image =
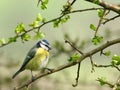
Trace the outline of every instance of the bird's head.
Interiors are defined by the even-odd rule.
[[[48,51],[51,50],[51,47],[48,41],[46,40],[40,40],[42,41],[38,41],[37,46],[43,48]]]

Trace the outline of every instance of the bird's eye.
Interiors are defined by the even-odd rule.
[[[48,47],[48,45],[44,45],[47,47]]]

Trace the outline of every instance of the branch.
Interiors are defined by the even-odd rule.
[[[104,10],[102,16],[103,17],[100,17],[97,27],[95,31],[94,37],[98,36],[97,35],[97,33],[102,23],[103,19],[103,18],[105,15],[106,10]]]
[[[45,22],[39,26],[34,28],[28,29],[30,30],[25,30],[25,32],[19,35],[15,36],[16,38],[17,39],[25,34],[30,32],[36,29],[40,30],[40,28],[47,24],[52,22],[65,16],[66,15],[62,15],[58,17]],[[5,46],[9,44],[12,44],[8,42],[7,43],[0,45],[0,48]]]
[[[101,79],[99,78],[96,80],[100,82],[101,83],[105,83],[102,85],[106,85],[105,84],[112,88],[113,88],[114,85],[105,80],[101,81]]]
[[[84,53],[75,47],[75,45],[73,45],[73,43],[67,40],[65,40],[65,43],[69,43],[71,46],[72,47],[81,54],[83,55]]]
[[[19,35],[18,35],[14,37],[18,37],[16,39],[20,38],[21,36],[32,31],[36,29],[40,30],[40,28],[41,28],[47,24],[53,22],[58,19],[60,19],[65,16],[65,15],[74,13],[78,12],[91,11],[101,9],[103,8],[87,8],[89,9],[76,10],[74,10],[66,14],[60,15],[60,16],[53,19],[47,21],[43,23],[37,27],[29,29],[30,30],[25,30],[25,32]],[[1,44],[0,47],[1,48],[7,45],[12,44],[13,43],[6,42],[5,44]]]
[[[102,67],[105,68],[113,66],[111,65],[98,65],[94,63],[94,66],[97,67]]]
[[[30,80],[21,86],[19,87],[17,87],[14,89],[19,90],[29,85],[33,82],[37,80],[38,79],[51,74],[62,70],[68,68],[77,64],[84,60],[86,59],[84,58],[86,58],[97,53],[106,48],[110,46],[115,44],[120,43],[120,38],[116,38],[118,39],[113,39],[115,40],[108,41],[104,44],[86,53],[82,55],[81,55],[80,59],[75,62],[70,62],[61,66],[60,66],[55,69],[54,68],[52,72],[46,72],[35,77],[34,80],[30,81],[32,80]]]
[[[94,65],[92,58],[92,56],[90,56],[90,59],[92,68],[91,73],[95,72]]]
[[[90,11],[102,9],[105,9],[103,8],[88,8],[86,9],[78,10],[74,10],[70,12],[70,14],[73,13],[79,12]]]
[[[120,74],[119,77],[117,79],[115,84],[112,84],[105,80],[101,80],[99,77],[97,80],[98,81],[101,83],[103,83],[104,86],[105,84],[109,86],[111,88],[113,89],[111,90],[120,90],[119,88],[120,84]]]
[[[106,23],[119,17],[120,17],[120,13],[119,15],[117,15],[109,19],[108,19],[104,22],[103,23],[103,24],[107,24]]]
[[[98,65],[94,63],[94,66],[97,67],[107,68],[108,67],[113,67],[117,69],[119,72],[120,70],[120,68],[119,67],[115,65],[110,65],[112,64],[108,65]]]
[[[81,62],[78,63],[77,75],[76,79],[74,80],[76,80],[75,84],[72,84],[73,87],[76,87],[78,85],[78,81],[80,72],[80,68]]]
[[[64,14],[70,13],[70,12],[69,8],[71,8],[71,7],[76,1],[77,0],[73,0],[70,4],[70,0],[69,0],[66,2],[70,5],[66,6],[68,7],[66,8],[62,11],[61,9],[63,15]],[[67,12],[68,10],[69,12]],[[66,12],[68,13],[65,13]]]
[[[119,14],[120,14],[120,7],[116,5],[109,3],[108,3],[103,0],[84,0],[92,3],[94,3],[105,8],[106,9],[111,10]]]
[[[119,72],[120,70],[120,68],[115,65],[114,66]]]
[[[120,76],[119,76],[115,84],[114,85],[112,90],[118,90],[120,89],[116,89],[120,86]]]

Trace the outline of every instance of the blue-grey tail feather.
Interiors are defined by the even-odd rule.
[[[18,70],[12,77],[13,80],[21,71],[21,70]],[[22,71],[23,71],[24,70],[22,70]]]

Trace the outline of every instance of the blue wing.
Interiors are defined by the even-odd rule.
[[[25,67],[34,56],[36,52],[37,49],[35,45],[33,48],[31,48],[26,57],[20,69],[18,70],[22,71],[26,68]]]
[[[25,69],[25,67],[34,56],[36,52],[37,48],[35,45],[33,48],[31,48],[26,57],[21,67],[12,77],[13,78],[14,78],[21,72]]]

